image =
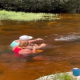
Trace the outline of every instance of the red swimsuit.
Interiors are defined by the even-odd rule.
[[[21,54],[20,56],[19,52],[21,49],[17,47],[13,50],[13,51],[16,57],[21,57]]]

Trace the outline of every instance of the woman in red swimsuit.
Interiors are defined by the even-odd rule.
[[[20,41],[20,44],[17,46],[13,48],[13,53],[14,51],[15,56],[21,57],[22,56],[27,56],[32,54],[36,52],[35,51],[37,47],[33,46],[30,46],[28,42],[29,41],[22,40],[24,41]]]

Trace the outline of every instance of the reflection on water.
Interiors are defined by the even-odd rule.
[[[77,67],[80,68],[80,15],[78,14],[62,14],[60,15],[61,19],[60,20],[52,21],[47,21],[29,22],[23,22],[5,21],[1,21],[0,30],[0,80],[34,80],[39,77],[52,73],[63,72],[72,70],[73,67]],[[44,52],[37,54],[41,56],[35,57],[27,61],[26,60],[28,59],[19,58],[15,58],[13,53],[10,48],[9,45],[12,41],[18,39],[19,35],[20,37],[22,35],[29,35],[34,37],[34,39],[39,37],[44,39],[43,41],[37,42],[39,44],[43,42],[47,44],[47,47],[43,49],[45,51],[42,51]]]

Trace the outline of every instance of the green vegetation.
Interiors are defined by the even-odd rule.
[[[62,73],[64,74],[56,74],[53,79],[54,80],[76,80],[76,78],[74,78],[68,74],[66,73]]]
[[[76,12],[77,9],[80,5],[80,0],[12,0],[14,1],[10,0],[0,0],[0,9],[11,10],[12,11],[16,11],[31,12],[49,12],[56,13],[69,12],[69,13],[72,12]]]
[[[67,73],[57,73],[59,74],[54,74],[46,76],[41,77],[38,79],[35,80],[76,80],[76,78],[71,75]]]
[[[58,14],[54,14],[46,13],[31,13],[19,12],[9,11],[1,10],[0,13],[0,20],[8,20],[21,21],[32,21],[45,20],[52,20],[59,19],[58,16]]]

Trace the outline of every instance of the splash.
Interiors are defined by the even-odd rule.
[[[67,36],[62,36],[59,38],[53,39],[56,41],[72,41],[80,39],[80,36],[73,35],[69,35]]]

